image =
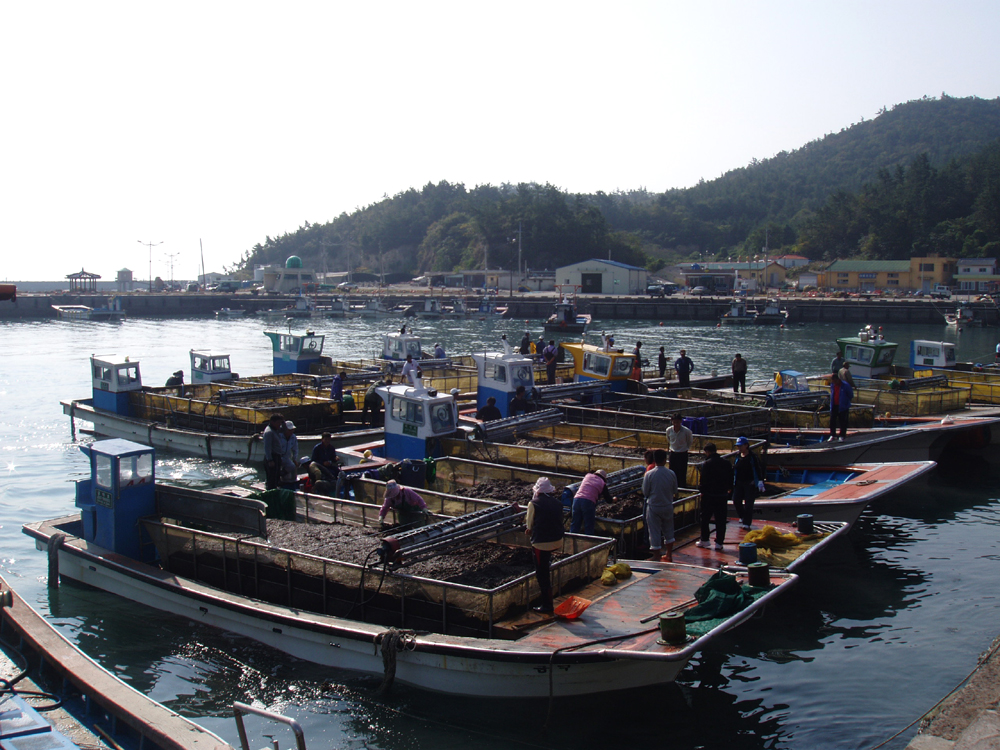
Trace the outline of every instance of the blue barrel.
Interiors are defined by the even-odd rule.
[[[739,543],[739,561],[741,564],[748,565],[757,562],[757,548],[755,543],[750,542]]]

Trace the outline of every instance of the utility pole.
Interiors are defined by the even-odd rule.
[[[152,292],[152,247],[157,246],[164,243],[162,241],[154,243],[152,242],[144,242],[138,239],[137,243],[148,246],[149,252],[149,271],[148,288],[149,292]]]
[[[518,267],[519,285],[522,278],[521,262],[522,254],[522,220],[519,219],[518,240]]]
[[[165,254],[169,260],[170,266],[170,283],[172,287],[174,280],[174,259],[179,257],[180,253],[179,252],[175,253],[165,253]]]

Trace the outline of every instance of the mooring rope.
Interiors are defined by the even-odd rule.
[[[58,551],[66,538],[65,534],[61,532],[56,532],[47,540],[48,570],[48,587],[55,588],[59,586],[59,572]]]
[[[384,670],[384,678],[376,693],[381,696],[389,693],[395,678],[397,658],[397,653],[404,650],[411,651],[415,650],[416,644],[416,632],[412,630],[398,629],[391,626],[389,629],[375,636],[373,644],[377,655],[380,645]]]

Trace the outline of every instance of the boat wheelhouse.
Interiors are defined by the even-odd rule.
[[[221,353],[191,349],[190,354],[191,373],[190,382],[194,384],[236,380],[239,375],[234,375],[231,370],[230,355]]]
[[[504,336],[502,340],[503,352],[472,354],[477,370],[477,408],[482,408],[490,397],[495,398],[497,407],[504,418],[511,416],[509,405],[519,387],[523,386],[529,398],[534,385],[533,364],[531,357],[514,352]]]
[[[635,356],[613,347],[608,336],[602,335],[602,346],[597,346],[584,343],[564,343],[561,348],[573,359],[574,369],[574,382],[581,382],[595,380],[605,381],[613,391],[626,391],[626,383],[631,377],[635,363]]]
[[[575,298],[569,295],[564,295],[554,306],[554,311],[545,322],[544,330],[548,332],[571,333],[583,334],[591,322],[591,315],[578,313]]]
[[[909,365],[914,370],[929,368],[954,368],[956,364],[956,344],[952,342],[921,340],[912,340],[910,344],[910,356]]]
[[[725,325],[749,325],[755,323],[755,314],[748,311],[746,302],[741,299],[734,299],[731,304],[730,310],[721,316],[721,323]]]
[[[264,335],[270,339],[273,353],[273,373],[277,375],[288,373],[300,373],[309,374],[311,364],[319,363],[322,353],[325,337],[310,330],[303,332],[296,332],[264,331]]]
[[[836,339],[845,362],[850,364],[852,374],[856,377],[863,377],[872,378],[889,373],[891,368],[898,344],[886,340],[883,335],[881,326],[876,329],[868,324],[857,336]]]
[[[757,312],[754,318],[755,325],[783,325],[787,322],[788,316],[788,311],[782,309],[780,303],[777,299],[768,299],[763,310]]]

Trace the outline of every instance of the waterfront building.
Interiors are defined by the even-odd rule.
[[[645,294],[648,274],[646,269],[611,260],[592,259],[557,268],[555,276],[557,286],[577,287],[582,294],[628,295]]]
[[[984,293],[997,291],[1000,281],[1000,275],[998,271],[996,258],[981,258],[979,259],[958,259],[957,264],[957,271],[955,275],[955,280],[961,293]]]
[[[929,292],[938,285],[953,286],[958,262],[954,258],[926,257],[914,257],[907,260],[837,260],[819,275],[819,286],[832,291],[871,292],[878,290],[922,291]]]

